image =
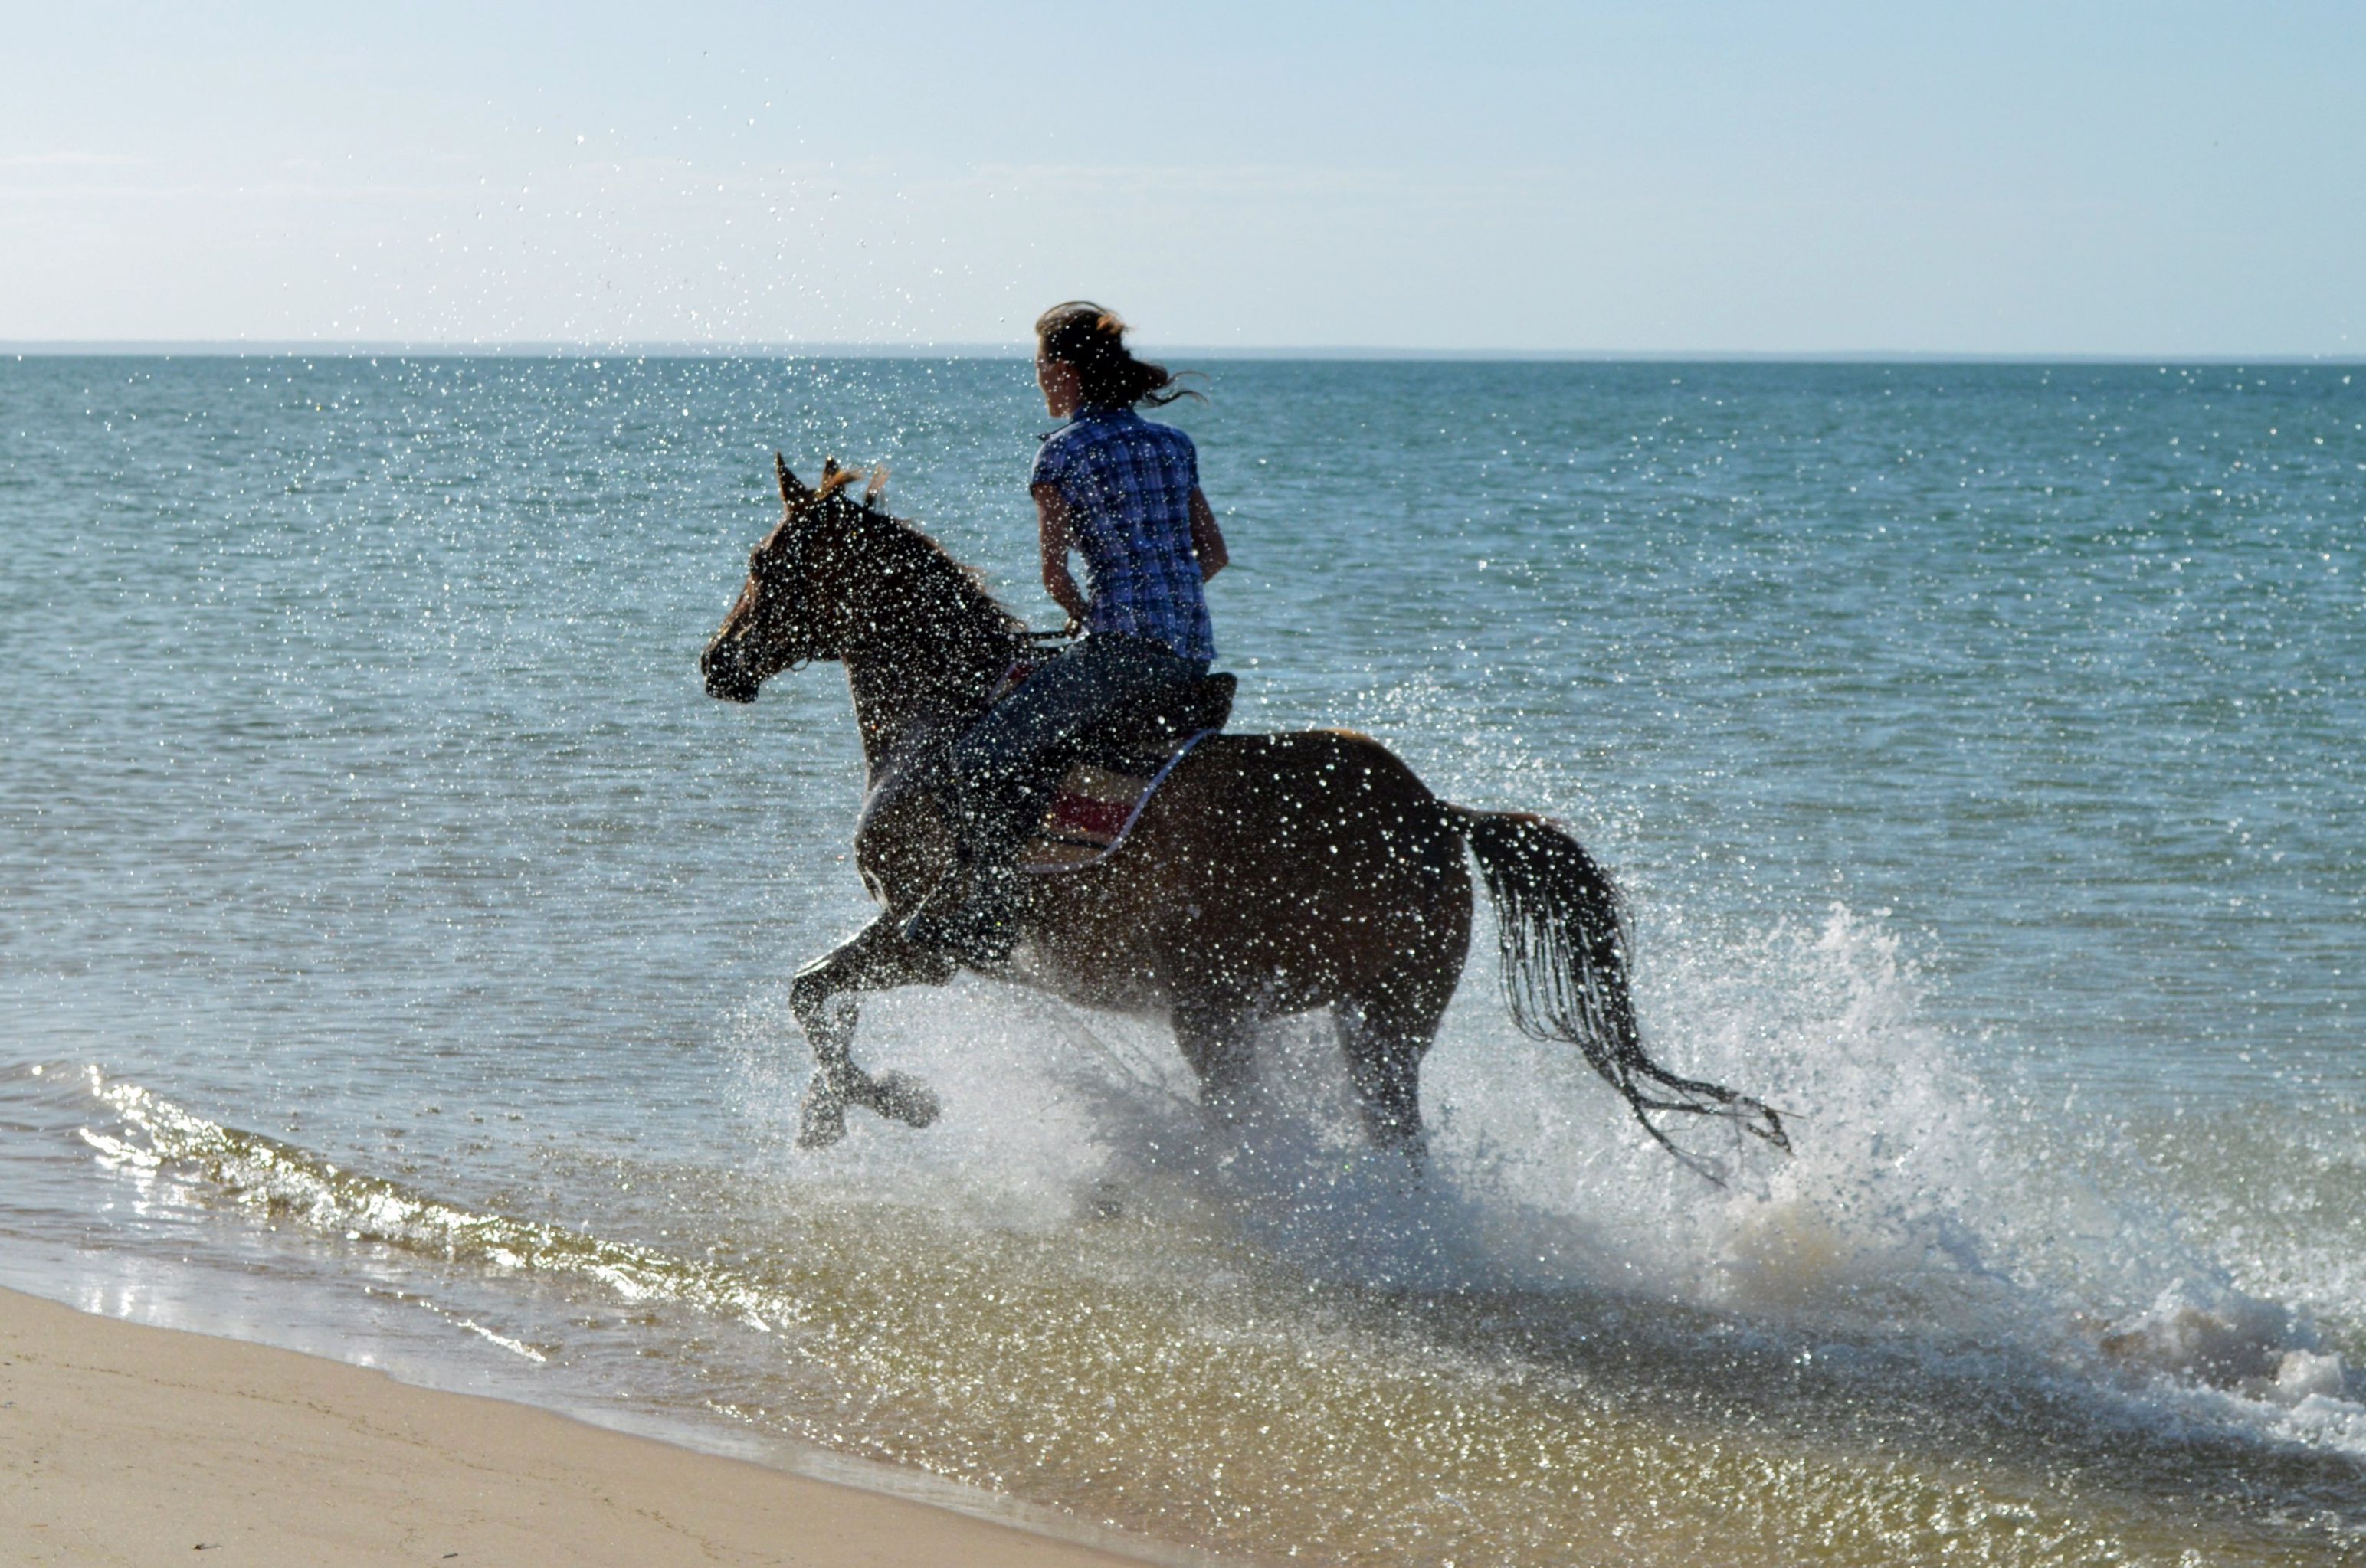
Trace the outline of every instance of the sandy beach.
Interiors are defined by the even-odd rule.
[[[292,1352],[97,1317],[15,1292],[0,1291],[0,1538],[14,1563],[399,1564],[1112,1564],[1129,1560],[942,1510],[614,1432],[518,1405],[407,1386],[376,1372]]]

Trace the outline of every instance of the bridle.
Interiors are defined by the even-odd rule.
[[[750,578],[758,592],[757,613],[752,619],[755,625],[791,625],[799,633],[790,657],[779,668],[783,672],[794,672],[825,655],[815,633],[806,599],[807,557],[818,516],[783,518],[783,525],[795,524],[793,533],[776,543],[770,538],[750,553]],[[834,495],[805,510],[814,513],[838,498]]]
[[[835,519],[855,524],[868,520],[893,525],[896,520],[877,503],[877,483],[857,500],[842,487],[811,498],[783,518],[781,529],[749,553],[749,574],[757,597],[747,632],[766,635],[774,655],[787,655],[772,673],[793,673],[813,661],[843,657],[846,650],[826,647],[810,610],[808,567],[814,537],[825,523]],[[1019,628],[1010,643],[1014,655],[1025,658],[1030,649],[1046,649],[1070,640],[1066,631],[1036,631]],[[828,508],[845,509],[824,516]],[[790,633],[773,638],[781,629]]]

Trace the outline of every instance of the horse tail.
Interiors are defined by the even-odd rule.
[[[1629,988],[1628,932],[1621,896],[1608,875],[1577,840],[1544,818],[1526,812],[1485,812],[1448,805],[1445,810],[1479,863],[1497,913],[1504,999],[1517,1026],[1531,1038],[1574,1043],[1598,1074],[1621,1094],[1646,1132],[1685,1164],[1720,1185],[1718,1172],[1672,1142],[1649,1113],[1675,1112],[1720,1116],[1786,1151],[1791,1147],[1778,1114],[1765,1103],[1712,1082],[1675,1075],[1651,1060],[1643,1048]]]

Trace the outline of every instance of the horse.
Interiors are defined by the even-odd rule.
[[[1661,1068],[1644,1052],[1629,988],[1628,928],[1617,887],[1576,839],[1538,814],[1467,809],[1440,800],[1380,742],[1349,731],[1329,729],[1259,734],[1213,733],[1182,755],[1116,852],[1092,866],[1024,879],[1018,947],[985,972],[1091,1009],[1166,1018],[1209,1106],[1234,1105],[1250,1076],[1258,1025],[1285,1015],[1330,1012],[1369,1143],[1422,1159],[1419,1071],[1465,964],[1473,928],[1472,859],[1496,909],[1504,1002],[1525,1035],[1575,1046],[1652,1139],[1714,1182],[1718,1172],[1671,1141],[1655,1113],[1721,1117],[1783,1150],[1790,1147],[1780,1115],[1760,1100]],[[700,659],[708,695],[749,703],[769,678],[818,660],[844,666],[868,776],[853,843],[858,872],[882,913],[856,935],[795,973],[789,1002],[816,1064],[802,1106],[798,1144],[821,1148],[843,1137],[849,1105],[920,1128],[939,1114],[935,1094],[902,1072],[865,1072],[851,1053],[861,992],[952,981],[966,962],[907,942],[900,928],[953,861],[953,840],[931,779],[951,741],[985,711],[1016,660],[1042,642],[926,533],[884,510],[882,468],[858,499],[851,491],[861,472],[826,460],[819,484],[807,487],[774,454],[782,519],[751,552],[745,585]]]

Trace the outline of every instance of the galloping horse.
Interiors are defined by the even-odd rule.
[[[1629,992],[1625,927],[1615,886],[1579,843],[1537,815],[1469,810],[1439,801],[1396,756],[1364,735],[1328,731],[1211,735],[1182,756],[1115,855],[1084,868],[1026,878],[1020,947],[995,973],[1084,1006],[1166,1017],[1208,1102],[1222,1102],[1245,1081],[1260,1021],[1324,1008],[1332,1013],[1369,1138],[1420,1157],[1418,1074],[1469,953],[1473,897],[1464,850],[1476,859],[1497,908],[1506,1003],[1524,1033],[1576,1046],[1651,1137],[1712,1179],[1652,1121],[1654,1111],[1723,1116],[1780,1148],[1790,1147],[1777,1114],[1761,1102],[1660,1068],[1642,1050]],[[958,962],[905,941],[899,928],[952,860],[931,777],[949,742],[978,716],[1032,635],[934,543],[880,507],[880,473],[860,500],[850,494],[858,472],[826,464],[820,484],[807,487],[775,456],[783,518],[750,555],[747,583],[700,662],[710,696],[751,702],[766,678],[817,659],[845,665],[869,776],[854,843],[860,875],[884,912],[860,933],[796,975],[790,1003],[816,1057],[798,1141],[817,1148],[840,1137],[849,1103],[920,1127],[937,1115],[935,1096],[902,1073],[866,1074],[851,1058],[857,992],[952,980]]]

